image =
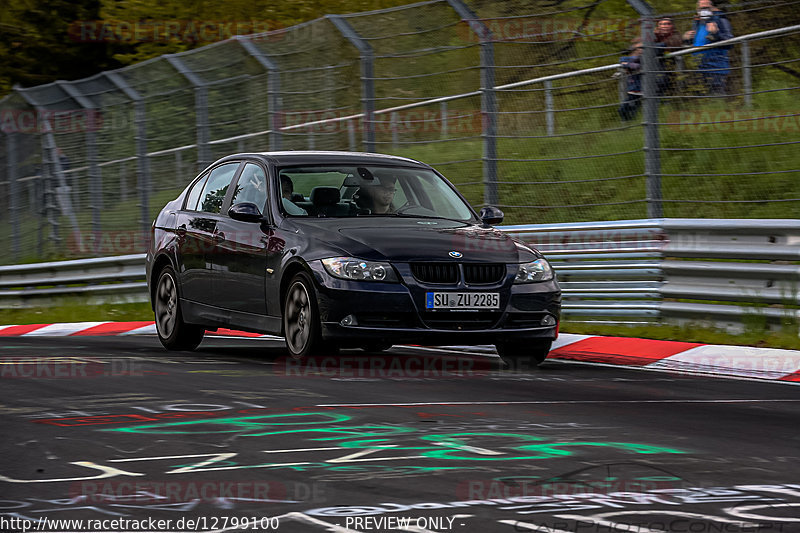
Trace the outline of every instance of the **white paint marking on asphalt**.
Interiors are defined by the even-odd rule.
[[[319,448],[315,448],[293,449],[271,450],[262,450],[263,453],[277,453],[296,452],[319,451],[341,450],[341,447],[321,447]]]
[[[458,405],[499,405],[560,404],[638,404],[647,403],[660,404],[664,403],[671,404],[685,404],[719,403],[723,404],[744,403],[767,403],[800,402],[800,399],[672,399],[665,399],[663,400],[565,400],[543,401],[475,401],[467,402],[463,401],[441,402],[418,402],[396,403],[363,403],[341,404],[317,404],[316,407],[337,407],[402,406]]]
[[[451,442],[444,441],[446,442],[435,442],[432,444],[443,446],[449,448],[454,448],[463,450],[482,455],[504,455],[504,452],[499,452],[492,450],[471,446],[455,442],[449,441]]]
[[[108,462],[123,462],[142,461],[153,460],[174,459],[178,459],[200,457],[207,457],[211,455],[218,455],[216,454],[189,454],[187,455],[161,456],[155,457],[134,458],[112,459],[107,459]]]

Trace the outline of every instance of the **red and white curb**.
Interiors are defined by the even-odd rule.
[[[628,366],[654,370],[674,371],[690,373],[742,377],[800,383],[800,351],[742,346],[716,345],[635,338],[579,335],[561,333],[547,358]],[[156,333],[154,321],[136,322],[87,322],[52,324],[10,325],[0,326],[0,337],[61,336],[107,336],[152,335]],[[245,332],[220,328],[209,335],[277,339],[283,339],[276,336]],[[460,346],[451,348],[473,353],[494,354],[493,347]]]
[[[157,333],[154,321],[139,321],[135,322],[87,322],[44,324],[14,325],[0,326],[0,337],[62,336],[117,336],[140,335],[153,335]],[[242,337],[282,339],[282,337],[220,328],[216,331],[206,333],[210,335]]]

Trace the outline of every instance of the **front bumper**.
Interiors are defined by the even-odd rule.
[[[556,281],[514,285],[511,272],[502,283],[490,286],[476,286],[456,285],[445,287],[419,284],[404,265],[394,265],[401,275],[402,283],[386,283],[342,280],[329,275],[318,261],[311,265],[316,280],[323,339],[346,343],[371,342],[393,344],[409,343],[435,345],[448,344],[493,344],[538,338],[555,340],[560,317],[561,291]],[[431,311],[425,309],[425,294],[432,291],[475,291],[496,292],[500,294],[500,306],[498,310],[484,311]],[[355,317],[354,323],[346,325],[345,317]]]

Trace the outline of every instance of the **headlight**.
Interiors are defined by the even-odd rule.
[[[527,283],[552,280],[553,278],[553,272],[548,262],[544,259],[538,259],[538,260],[528,263],[519,264],[519,268],[515,278],[514,283]]]
[[[322,263],[329,274],[335,277],[343,279],[354,280],[389,282],[397,282],[398,279],[393,268],[389,263],[366,261],[349,257],[337,257],[333,258],[322,259]]]

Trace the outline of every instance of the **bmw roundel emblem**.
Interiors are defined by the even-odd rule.
[[[460,258],[464,255],[460,252],[456,251],[450,251],[449,254],[450,257],[455,258]]]

